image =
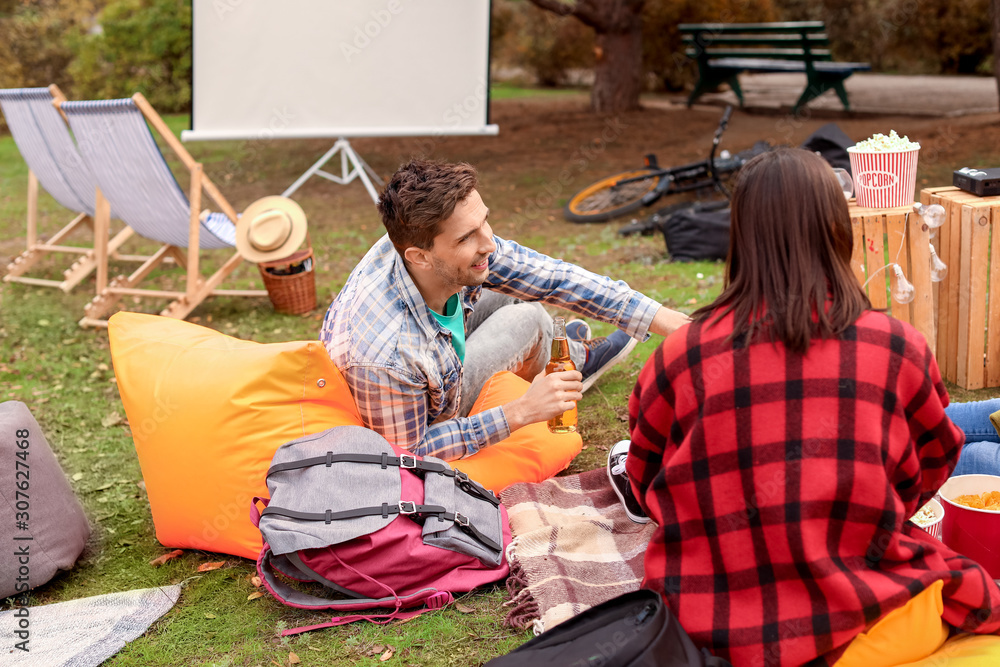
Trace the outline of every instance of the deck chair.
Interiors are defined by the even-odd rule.
[[[68,119],[80,152],[99,186],[96,204],[95,231],[97,256],[97,294],[86,307],[81,326],[107,326],[107,317],[123,296],[149,297],[173,299],[160,315],[183,319],[209,295],[267,296],[266,290],[220,290],[217,286],[238,267],[244,257],[237,251],[211,276],[202,277],[199,267],[199,250],[235,248],[235,224],[238,214],[143,96],[138,93],[129,98],[103,101],[62,102],[59,106]],[[106,250],[103,246],[111,208],[138,236],[161,243],[161,247],[130,275],[107,280]],[[170,256],[187,272],[185,291],[174,291],[138,288],[139,284]],[[166,162],[150,130],[150,124],[190,172],[190,193],[187,197]],[[223,212],[201,213],[203,191]]]
[[[29,168],[27,203],[27,228],[26,249],[8,265],[4,281],[59,288],[68,293],[97,268],[93,243],[88,247],[62,244],[75,230],[94,226],[96,182],[79,155],[65,120],[52,103],[66,99],[54,84],[46,88],[28,88],[0,90],[0,106],[15,142]],[[44,243],[38,240],[38,188],[39,184],[62,206],[79,214]],[[63,281],[24,276],[45,256],[53,253],[65,253],[81,255],[64,273]],[[126,226],[108,244],[108,252],[118,259],[143,261],[146,257],[117,255],[117,249],[134,233]]]

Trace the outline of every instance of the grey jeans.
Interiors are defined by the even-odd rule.
[[[530,382],[548,363],[551,350],[552,318],[540,303],[522,301],[510,296],[484,289],[481,297],[468,320],[465,356],[462,373],[462,395],[459,410],[460,416],[467,416],[483,387],[490,377],[500,371],[508,370]],[[578,369],[582,368],[586,355],[585,346],[575,341],[570,341],[570,356]]]

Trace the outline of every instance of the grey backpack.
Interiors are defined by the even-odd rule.
[[[440,459],[419,457],[393,445],[374,431],[358,426],[340,426],[281,445],[266,476],[270,498],[264,511],[258,511],[256,498],[250,513],[265,540],[257,565],[265,587],[279,600],[293,607],[353,612],[384,608],[392,611],[379,615],[364,614],[335,617],[329,624],[283,631],[288,634],[364,619],[379,622],[408,617],[452,602],[452,592],[463,592],[507,577],[509,569],[503,553],[512,539],[505,509],[496,496]],[[295,581],[322,587],[321,596],[312,593]]]

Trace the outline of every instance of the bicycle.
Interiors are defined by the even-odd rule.
[[[752,157],[771,148],[767,142],[758,142],[751,148],[731,156],[727,150],[716,157],[716,151],[732,114],[733,106],[727,106],[715,131],[708,159],[675,167],[660,168],[654,153],[644,156],[644,167],[608,176],[588,186],[571,197],[564,209],[564,217],[570,222],[604,222],[649,206],[665,196],[713,188],[728,199],[729,193],[723,181],[732,176]]]

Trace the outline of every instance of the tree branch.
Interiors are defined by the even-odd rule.
[[[577,0],[573,14],[582,22],[587,25],[596,29],[606,29],[610,27],[614,12],[613,8],[609,13],[608,0]],[[618,0],[610,0],[617,5]]]
[[[529,0],[538,7],[562,16],[573,14],[575,11],[575,3],[571,1],[555,0]]]

